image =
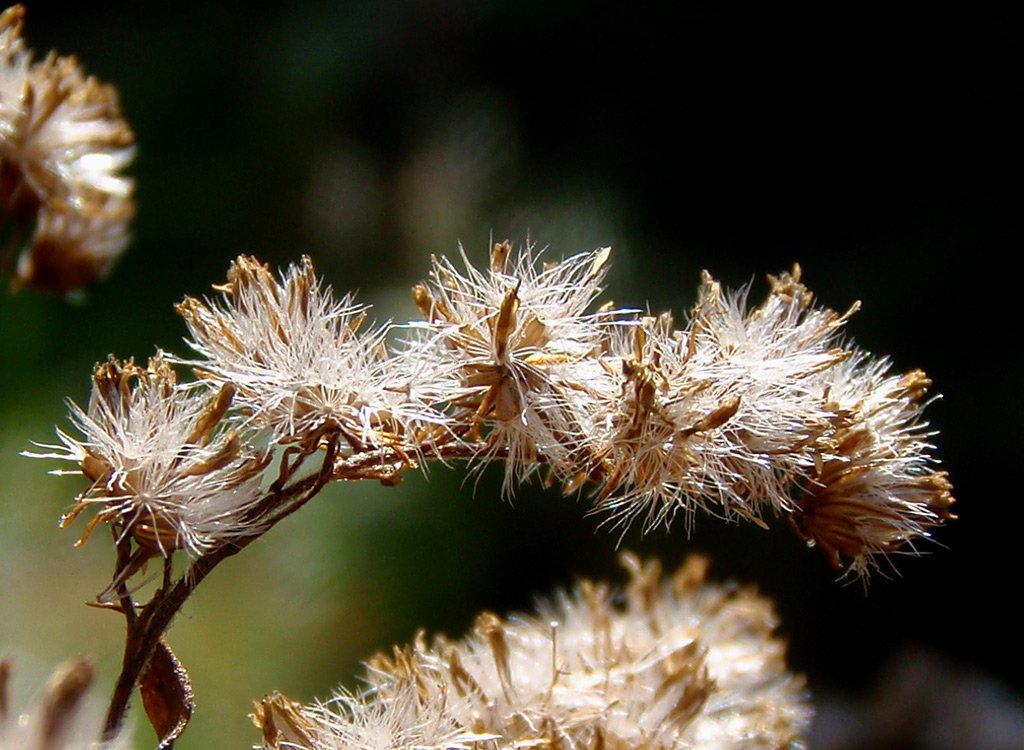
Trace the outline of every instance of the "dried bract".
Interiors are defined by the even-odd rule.
[[[368,687],[361,695],[342,693],[326,703],[303,707],[276,694],[258,703],[254,719],[263,732],[264,748],[330,750],[545,748],[554,750],[706,748],[801,748],[810,716],[802,680],[786,672],[783,643],[772,635],[777,624],[770,602],[745,589],[704,584],[705,561],[693,557],[669,580],[662,580],[659,564],[625,556],[632,578],[621,606],[608,585],[583,581],[572,594],[563,594],[536,614],[503,619],[487,612],[479,616],[474,634],[455,642],[439,638],[429,647],[421,636],[414,644],[373,658],[367,677]]]
[[[230,385],[211,397],[198,390],[180,387],[170,366],[158,355],[143,369],[130,360],[122,364],[113,359],[96,366],[88,411],[71,404],[71,419],[83,437],[77,438],[58,432],[63,445],[42,456],[74,461],[91,484],[62,522],[66,525],[87,507],[99,509],[80,541],[84,541],[98,522],[113,523],[120,539],[132,537],[146,557],[167,556],[181,548],[196,558],[214,544],[251,532],[258,519],[248,519],[246,513],[261,499],[260,482],[268,457],[245,446],[227,417],[234,390]]]
[[[0,15],[0,208],[6,215],[3,223],[12,225],[3,250],[4,262],[23,247],[13,278],[14,287],[27,286],[62,293],[82,287],[106,274],[127,243],[127,225],[134,212],[133,182],[121,172],[134,156],[133,133],[122,117],[116,89],[83,73],[75,57],[58,57],[54,52],[34,63],[20,36],[25,11],[16,5]]]

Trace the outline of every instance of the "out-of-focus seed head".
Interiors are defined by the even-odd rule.
[[[134,135],[122,116],[116,88],[84,74],[75,57],[59,57],[53,52],[36,63],[20,38],[25,9],[15,5],[0,14],[0,209],[6,237],[5,258],[20,251],[12,282],[15,288],[26,286],[62,294],[76,290],[106,275],[128,242],[127,225],[134,213],[133,181],[122,173],[134,155]]]
[[[7,683],[12,671],[12,661],[0,660],[0,750],[127,750],[129,743],[124,731],[116,738],[104,743],[99,742],[100,728],[99,715],[87,708],[86,693],[94,678],[94,669],[88,661],[80,658],[61,665],[50,677],[33,707],[24,713],[14,714],[7,695]]]
[[[703,583],[707,561],[693,557],[671,579],[662,578],[660,564],[626,555],[624,561],[632,576],[621,605],[608,584],[583,581],[572,594],[563,594],[535,614],[503,619],[489,612],[478,617],[474,633],[459,642],[438,638],[430,647],[420,635],[413,644],[371,659],[366,691],[358,696],[343,692],[326,703],[303,707],[275,694],[257,705],[256,723],[262,730],[266,749],[305,748],[309,750],[356,750],[524,747],[569,750],[677,749],[698,747],[710,750],[757,747],[787,749],[802,747],[810,716],[802,680],[786,672],[783,644],[772,635],[777,624],[770,603],[749,590]]]

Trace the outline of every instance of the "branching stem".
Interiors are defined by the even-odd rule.
[[[175,617],[194,590],[221,561],[238,553],[280,521],[300,508],[321,491],[331,478],[331,469],[337,449],[337,440],[331,440],[328,444],[322,467],[317,474],[298,481],[288,487],[272,491],[251,511],[253,516],[263,520],[253,532],[221,543],[199,558],[170,586],[165,585],[158,589],[151,600],[139,611],[123,580],[116,587],[126,621],[126,635],[121,672],[115,684],[104,723],[104,740],[109,741],[115,737],[123,723],[134,691],[157,645]],[[118,564],[124,564],[127,559],[129,541],[127,537],[118,547]]]

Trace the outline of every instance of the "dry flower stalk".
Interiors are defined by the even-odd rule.
[[[728,295],[705,273],[698,301],[685,326],[677,329],[671,316],[645,317],[608,307],[586,312],[600,292],[609,250],[581,254],[538,268],[530,247],[516,253],[509,242],[495,244],[488,268],[459,270],[445,258],[435,259],[430,281],[412,291],[425,320],[408,324],[415,335],[391,352],[384,347],[388,326],[358,333],[366,311],[347,298],[336,304],[318,281],[307,258],[277,280],[267,268],[244,256],[233,264],[220,301],[186,300],[179,305],[201,359],[188,361],[212,387],[234,386],[249,418],[271,429],[275,440],[310,452],[332,434],[343,439],[334,479],[367,478],[394,479],[397,472],[430,459],[465,458],[478,464],[501,459],[507,466],[506,492],[542,467],[569,492],[588,482],[596,486],[594,506],[624,525],[642,517],[646,528],[670,523],[681,512],[689,525],[694,509],[764,523],[765,516],[786,514],[809,541],[820,546],[834,565],[862,576],[884,556],[923,537],[950,516],[951,488],[944,473],[936,471],[920,409],[930,381],[919,371],[892,377],[886,365],[843,343],[841,331],[857,305],[844,314],[815,306],[798,268],[771,278],[772,290],[761,306],[746,307],[746,290]]]
[[[532,614],[503,619],[489,612],[479,615],[474,632],[458,642],[439,637],[429,646],[421,632],[411,646],[400,646],[371,658],[361,693],[340,692],[326,702],[304,706],[276,693],[255,704],[254,723],[261,729],[266,750],[413,750],[527,748],[556,750],[706,748],[800,748],[811,717],[802,679],[786,672],[783,643],[773,635],[777,622],[770,603],[750,590],[704,583],[707,560],[693,556],[668,581],[662,577],[660,564],[626,554],[622,560],[632,576],[621,607],[608,584],[585,581]]]
[[[153,358],[146,368],[112,359],[96,368],[88,410],[72,405],[72,421],[81,438],[58,432],[61,443],[44,456],[72,461],[89,481],[64,523],[95,507],[83,541],[98,522],[111,524],[117,549],[114,577],[98,604],[123,613],[128,625],[124,665],[107,715],[107,737],[114,737],[133,692],[177,611],[208,573],[318,494],[328,482],[373,479],[393,485],[405,470],[436,461],[466,461],[475,469],[497,460],[506,464],[505,493],[540,470],[567,492],[590,491],[594,511],[623,526],[640,520],[648,530],[682,517],[688,529],[698,509],[729,519],[742,518],[761,524],[781,514],[843,574],[864,577],[897,552],[912,551],[952,514],[951,484],[936,464],[922,412],[930,382],[921,371],[890,375],[889,365],[845,343],[842,330],[858,305],[843,314],[815,305],[798,268],[771,278],[766,300],[750,307],[746,289],[729,294],[705,272],[696,305],[680,328],[669,313],[648,317],[608,304],[589,312],[602,291],[608,248],[542,264],[531,246],[494,245],[487,268],[476,269],[463,254],[464,272],[445,258],[434,258],[430,279],[412,290],[423,319],[404,326],[398,342],[392,324],[366,325],[369,309],[347,296],[337,301],[306,258],[278,275],[251,256],[238,257],[212,299],[187,298],[176,307],[190,330],[194,359]],[[502,697],[510,706],[529,692],[512,667],[510,625],[484,617],[479,628],[494,658]],[[148,603],[137,601],[127,582],[153,557],[163,560],[163,580]],[[301,733],[300,715],[284,700],[268,699],[263,724]],[[673,704],[681,717],[701,707],[699,667]],[[554,742],[551,722],[583,720],[568,715],[525,721],[536,742]],[[630,746],[609,728],[593,732],[581,747]],[[468,691],[478,678],[452,665],[445,689]],[[459,742],[482,742],[491,730],[459,724]],[[179,549],[190,557],[186,572],[173,581],[171,557]],[[191,365],[198,380],[180,384],[170,363]],[[164,717],[157,731],[171,743],[183,727]],[[672,656],[681,664],[706,665],[700,650]],[[416,690],[392,702],[415,714]],[[366,710],[383,723],[394,718],[376,702]],[[422,720],[449,726],[444,712]]]
[[[134,134],[121,116],[117,89],[83,73],[75,57],[59,57],[52,52],[37,62],[20,37],[26,10],[18,4],[0,13],[0,209],[4,214],[4,246],[0,251],[0,265],[6,272],[18,253],[12,284],[63,293],[82,288],[107,273],[128,242],[127,225],[134,213],[133,182],[121,172],[134,156]]]

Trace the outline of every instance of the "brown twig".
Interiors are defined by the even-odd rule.
[[[390,479],[398,472],[411,465],[409,454],[442,461],[472,460],[491,448],[485,441],[423,444],[416,450],[405,451],[390,447],[364,450],[338,458],[340,435],[326,436],[325,454],[318,472],[285,486],[298,472],[299,466],[311,453],[300,457],[293,463],[283,458],[280,477],[270,488],[267,494],[242,520],[251,523],[252,532],[222,542],[194,561],[172,585],[165,563],[163,583],[148,603],[141,607],[133,600],[123,576],[115,588],[120,602],[119,610],[125,615],[127,629],[121,671],[112,693],[104,725],[104,739],[109,740],[116,736],[125,718],[133,693],[157,645],[184,604],[198,586],[223,560],[240,552],[278,523],[302,507],[332,481],[370,479]],[[124,534],[118,544],[118,572],[132,563],[131,538]],[[492,451],[492,457],[503,458],[503,450]]]
[[[127,628],[121,672],[115,684],[104,723],[104,741],[115,737],[123,723],[131,698],[142,674],[160,639],[167,630],[175,616],[195,589],[221,561],[238,553],[269,530],[272,526],[300,508],[321,491],[330,479],[330,468],[336,448],[336,440],[328,443],[324,464],[316,475],[304,478],[290,486],[268,494],[251,512],[252,517],[262,521],[252,532],[221,543],[193,562],[172,586],[159,589],[141,611],[136,614],[136,606],[123,582],[118,586]]]

